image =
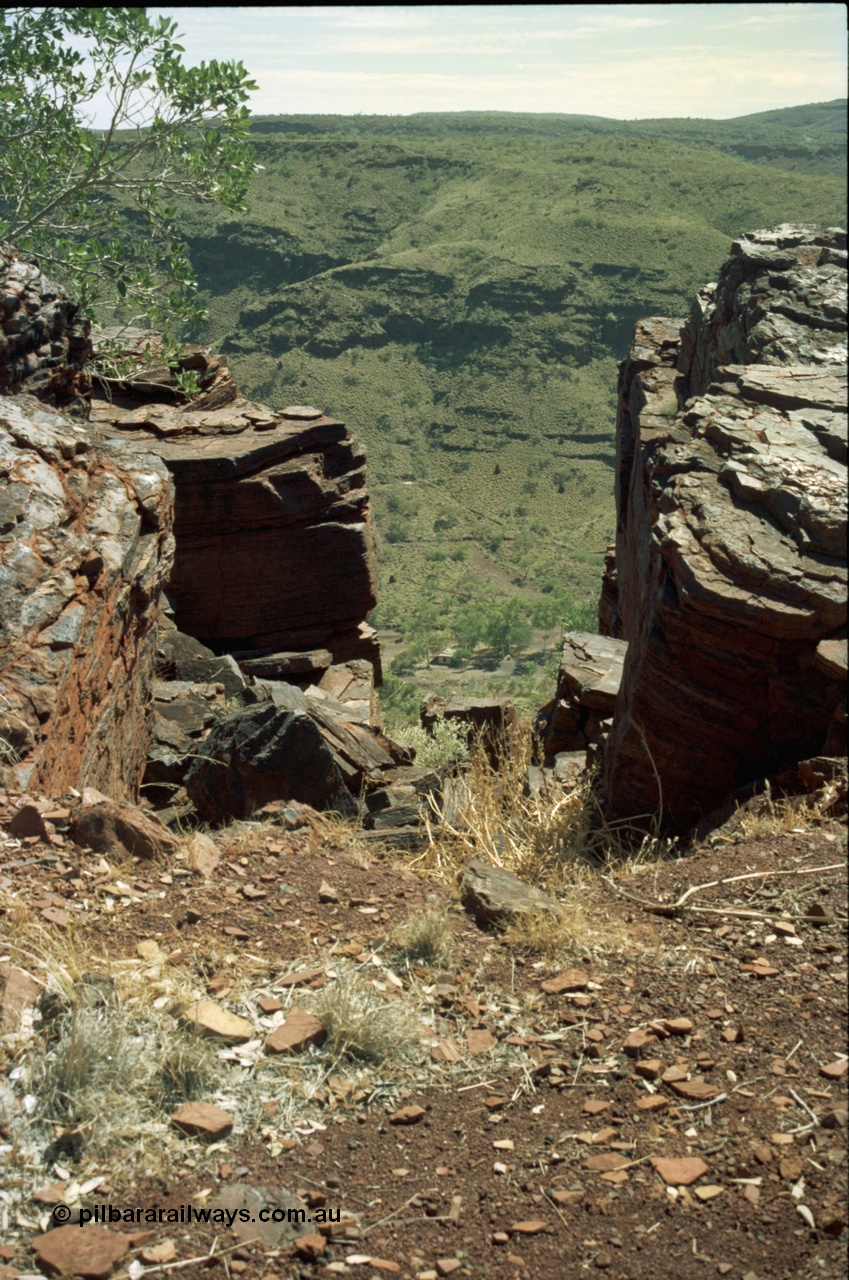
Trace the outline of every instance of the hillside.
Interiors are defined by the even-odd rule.
[[[533,639],[541,654],[561,621],[592,626],[602,553],[613,529],[612,468],[616,362],[624,356],[634,321],[648,314],[684,315],[696,288],[714,276],[735,234],[784,221],[843,222],[845,136],[836,131],[837,103],[729,121],[612,121],[589,117],[469,114],[403,117],[292,117],[254,121],[259,172],[248,212],[237,219],[205,209],[185,211],[185,234],[211,313],[204,339],[225,350],[245,392],[275,404],[312,403],[346,420],[365,441],[383,557],[379,622],[401,634],[393,671],[404,673],[445,644],[473,645],[486,617],[519,596],[512,613],[538,625]],[[473,685],[506,678],[532,704],[542,677],[538,661],[470,678]],[[513,649],[528,638],[513,631]]]

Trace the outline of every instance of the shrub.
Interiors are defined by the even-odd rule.
[[[417,725],[404,726],[389,731],[391,737],[394,733],[406,744],[416,750],[416,763],[423,767],[433,769],[450,768],[469,760],[469,749],[465,729],[461,724],[447,720],[441,720],[436,723],[432,734]]]

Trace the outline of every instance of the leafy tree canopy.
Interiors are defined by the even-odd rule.
[[[152,326],[171,335],[190,329],[202,319],[193,273],[179,228],[175,201],[186,196],[242,210],[255,166],[248,137],[249,113],[245,103],[255,86],[240,62],[208,62],[192,68],[184,66],[175,23],[134,8],[0,8],[0,239],[33,254],[81,301],[86,311]],[[107,125],[92,128],[92,108],[107,103]]]

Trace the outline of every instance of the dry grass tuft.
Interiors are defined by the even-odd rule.
[[[452,950],[452,937],[450,923],[443,908],[430,907],[420,911],[411,912],[401,921],[387,938],[383,951],[390,964],[396,968],[404,968],[413,965],[421,965],[431,968],[439,966],[446,967],[450,965]]]
[[[557,912],[522,913],[505,929],[504,940],[512,950],[556,964],[564,957],[596,952],[632,954],[636,948],[632,927],[602,907],[595,911],[584,895],[580,898],[569,895],[560,902]]]
[[[215,831],[214,836],[215,842],[224,857],[231,859],[241,857],[247,857],[265,853],[268,840],[279,835],[279,828],[271,820],[259,821],[244,820],[233,822]]]
[[[534,792],[528,787],[528,767],[532,758],[533,742],[530,729],[515,739],[511,750],[494,766],[480,744],[473,752],[469,770],[441,802],[431,796],[432,815],[428,823],[428,847],[412,864],[443,880],[451,880],[474,856],[512,871],[528,883],[556,892],[613,866],[630,866],[669,857],[676,844],[626,823],[612,825],[603,821],[594,795],[592,777],[585,778],[570,792],[551,782]]]
[[[115,1136],[116,1124],[126,1131],[137,1121],[147,1095],[146,1085],[151,1077],[149,1039],[124,1010],[103,1005],[88,1007],[81,1004],[70,1009],[60,1021],[57,1037],[44,1043],[32,1055],[27,1065],[35,1102],[34,1118],[90,1131],[93,1138],[106,1143]]]
[[[412,1010],[401,1000],[387,1000],[372,988],[357,982],[353,976],[346,974],[322,991],[312,1005],[312,1011],[324,1025],[328,1035],[322,1050],[335,1061],[347,1060],[379,1067],[388,1062],[411,1061],[421,1055],[417,1026]]]
[[[816,793],[774,798],[768,781],[762,795],[739,811],[736,826],[740,835],[747,840],[767,838],[774,835],[795,831],[813,831],[831,818],[831,811],[841,792],[840,780],[832,780]]]
[[[156,1075],[152,1081],[154,1102],[160,1111],[169,1111],[184,1102],[200,1100],[216,1090],[220,1081],[221,1067],[214,1046],[195,1031],[181,1029],[163,1037]]]

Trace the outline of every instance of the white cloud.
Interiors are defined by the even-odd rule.
[[[766,50],[756,57],[748,49],[707,52],[689,45],[660,50],[644,49],[637,55],[610,55],[601,78],[595,64],[563,64],[554,59],[506,65],[503,71],[475,74],[425,69],[415,72],[393,71],[282,69],[264,75],[252,109],[259,113],[300,112],[403,114],[424,111],[493,110],[580,113],[629,118],[656,116],[729,117],[778,107],[839,97],[845,92],[845,64],[838,56],[815,50],[788,49],[781,58]]]
[[[673,4],[591,5],[583,4],[261,7],[151,10],[172,17],[185,35],[186,58],[190,63],[214,57],[241,59],[261,87],[251,104],[255,113],[410,113],[420,111],[485,110],[568,112],[632,118],[651,116],[729,116],[842,96],[846,91],[845,9],[838,4]]]

